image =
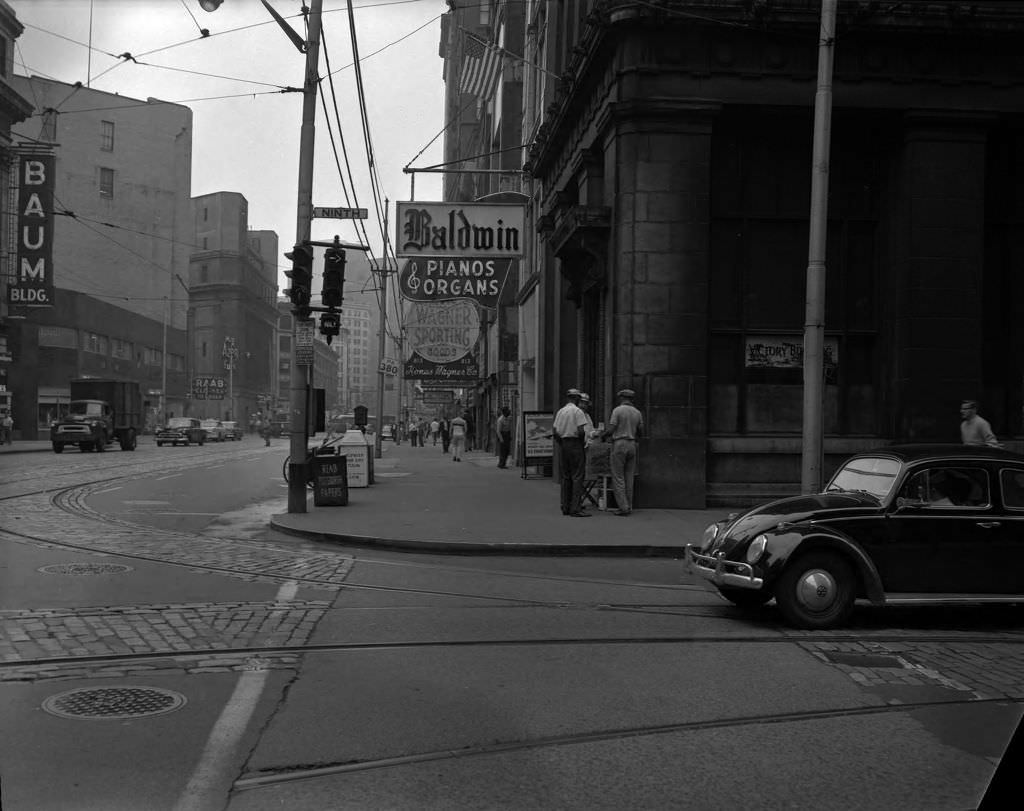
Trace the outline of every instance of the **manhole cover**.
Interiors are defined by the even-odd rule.
[[[824,656],[834,663],[857,667],[888,668],[900,669],[904,666],[897,657],[877,654],[869,654],[834,652],[826,652]]]
[[[131,566],[108,563],[67,563],[65,564],[54,564],[38,568],[39,572],[50,574],[79,575],[118,574],[129,572],[133,570]]]
[[[42,709],[54,715],[65,718],[98,720],[117,720],[159,715],[177,710],[187,702],[183,695],[170,690],[148,687],[105,687],[101,688],[80,688],[51,696],[42,703]]]

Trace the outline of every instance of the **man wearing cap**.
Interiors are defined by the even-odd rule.
[[[553,424],[554,439],[561,451],[561,506],[562,514],[576,517],[591,517],[581,507],[585,469],[585,458],[584,445],[586,422],[586,415],[579,406],[581,392],[573,387],[567,392],[568,402],[556,413]]]
[[[636,392],[630,389],[622,389],[617,394],[621,403],[612,411],[608,425],[602,437],[606,440],[610,437],[612,442],[610,464],[613,487],[618,508],[614,515],[627,516],[632,512],[632,500],[637,458],[637,441],[642,433],[643,423],[641,412],[631,404]]]

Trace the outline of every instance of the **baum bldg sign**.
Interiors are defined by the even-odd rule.
[[[8,285],[8,302],[13,306],[52,307],[54,302],[54,286],[52,273],[54,164],[56,159],[51,155],[24,155],[19,158],[18,169],[19,185],[18,189],[16,273],[14,283]]]

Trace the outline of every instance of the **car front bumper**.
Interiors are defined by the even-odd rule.
[[[691,574],[699,576],[705,581],[716,586],[723,586],[754,590],[763,588],[763,579],[755,576],[753,568],[747,563],[727,560],[711,555],[703,554],[696,545],[688,544],[685,548],[685,569]]]

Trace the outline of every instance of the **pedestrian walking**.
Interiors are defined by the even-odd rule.
[[[474,450],[476,446],[475,443],[476,437],[475,422],[471,412],[467,410],[463,413],[462,417],[466,424],[466,448],[470,451]]]
[[[643,422],[641,412],[632,404],[636,393],[630,389],[622,389],[617,393],[620,403],[611,413],[609,423],[602,436],[606,441],[610,436],[612,443],[610,462],[611,474],[617,509],[614,514],[620,516],[628,516],[632,511],[632,503],[637,461],[637,441],[642,434]]]
[[[496,422],[496,434],[498,439],[499,455],[497,467],[501,469],[507,468],[507,461],[510,454],[512,439],[512,420],[510,410],[507,406],[503,406]]]
[[[13,431],[14,423],[12,415],[9,411],[5,411],[0,418],[0,444],[13,444]]]
[[[585,456],[584,445],[586,417],[579,405],[581,392],[575,388],[570,388],[567,393],[568,402],[556,413],[553,424],[553,433],[555,442],[559,448],[561,461],[561,488],[560,492],[561,510],[563,515],[578,517],[592,517],[582,509],[585,468]]]
[[[994,434],[988,421],[981,417],[978,413],[978,405],[976,400],[963,400],[960,407],[961,425],[961,437],[964,445],[987,445],[997,447],[1001,446],[997,438]]]
[[[439,430],[442,443],[442,451],[444,454],[448,454],[451,441],[451,421],[445,416],[441,418]]]
[[[436,418],[431,421],[430,426],[430,432],[432,440],[432,445],[436,446],[438,441],[440,428],[440,422]]]
[[[465,418],[458,416],[451,421],[451,445],[453,461],[461,461],[467,435],[467,424]]]
[[[416,447],[419,436],[419,429],[418,424],[415,420],[411,420],[408,425],[408,433],[411,447]]]

